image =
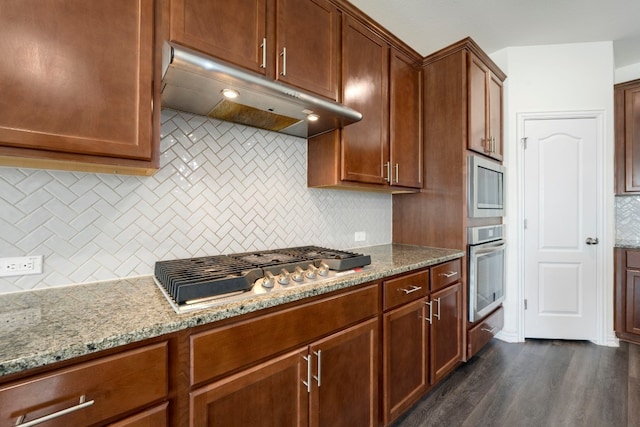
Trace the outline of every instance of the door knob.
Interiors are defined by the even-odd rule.
[[[600,242],[599,241],[597,237],[595,238],[588,237],[585,242],[588,245],[596,245]]]

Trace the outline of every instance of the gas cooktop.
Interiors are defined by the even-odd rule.
[[[180,313],[213,306],[241,297],[277,291],[353,272],[371,263],[370,256],[356,253],[312,246],[306,246],[273,250],[155,262],[154,280],[176,312]]]

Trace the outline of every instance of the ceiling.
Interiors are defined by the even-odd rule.
[[[613,41],[615,67],[619,68],[631,64],[640,63],[640,0],[349,0],[355,5],[421,54],[425,56],[468,36],[472,38],[486,52],[490,54],[507,47],[606,41]]]

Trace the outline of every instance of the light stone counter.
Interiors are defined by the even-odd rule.
[[[640,240],[636,239],[617,239],[615,245],[616,248],[631,249],[640,249]]]
[[[464,251],[392,244],[352,249],[350,251],[371,255],[372,263],[360,272],[316,284],[301,285],[278,293],[261,295],[185,314],[176,314],[150,276],[0,295],[0,377],[6,375],[181,330],[321,294],[448,261],[464,256]]]

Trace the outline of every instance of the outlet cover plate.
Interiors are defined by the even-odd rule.
[[[35,256],[0,258],[0,277],[21,275],[36,274],[42,273],[42,269],[43,255],[39,255]]]

